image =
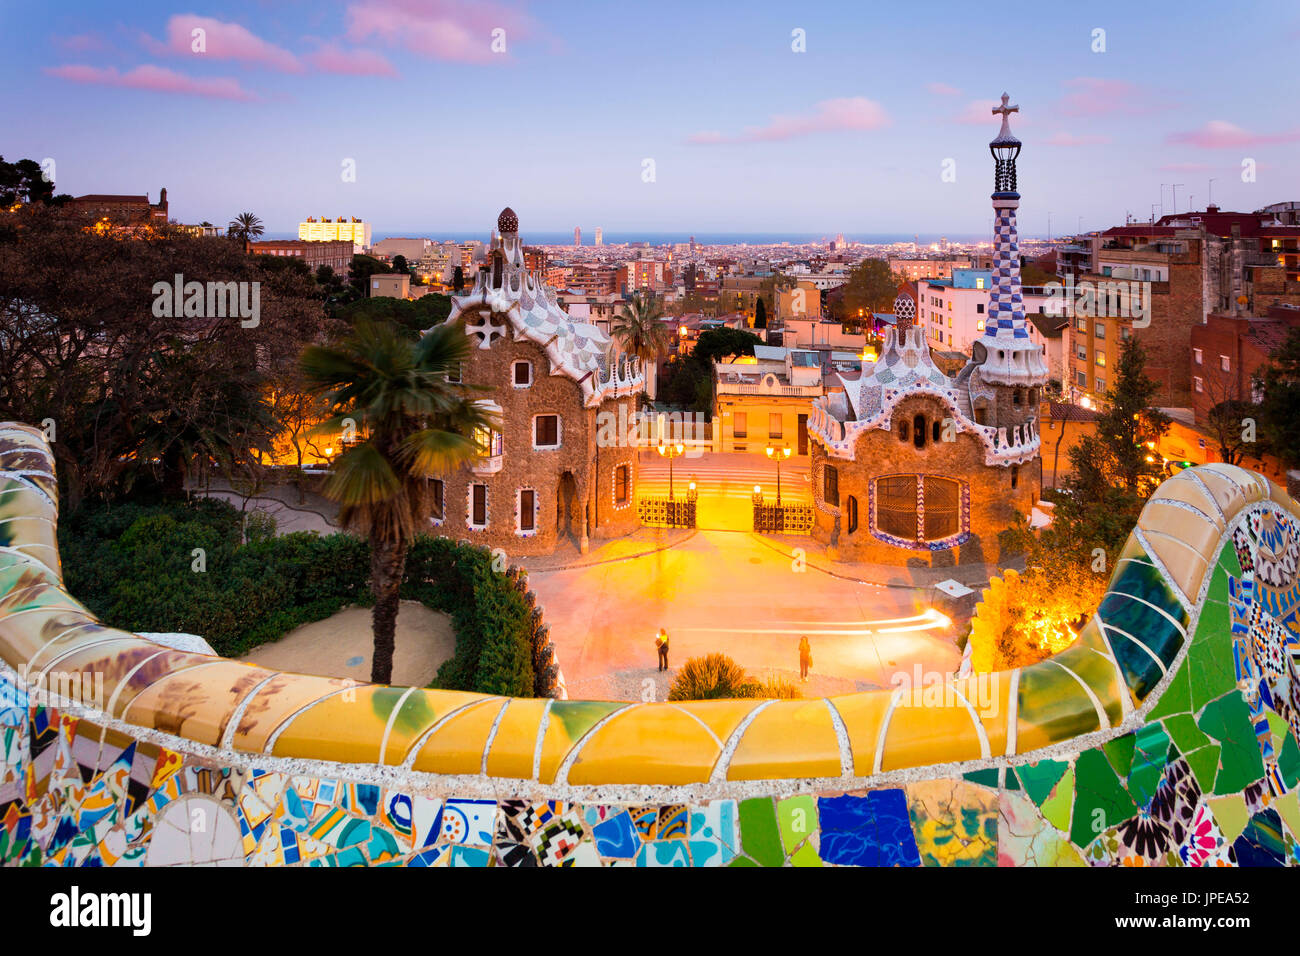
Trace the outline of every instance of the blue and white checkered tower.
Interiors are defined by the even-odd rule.
[[[1009,115],[1019,110],[1019,106],[1009,105],[1009,95],[1003,93],[1001,104],[991,111],[1002,116],[1001,130],[989,146],[995,161],[995,190],[991,196],[995,215],[995,242],[992,284],[985,331],[980,341],[988,353],[981,365],[981,379],[989,384],[1028,385],[1046,383],[1048,372],[1040,347],[1031,342],[1023,308],[1016,216],[1020,198],[1016,181],[1016,160],[1023,146],[1009,128]]]

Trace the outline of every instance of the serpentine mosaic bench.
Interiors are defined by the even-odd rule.
[[[1300,507],[1267,479],[1231,465],[1198,466],[1165,482],[1144,509],[1096,613],[1073,646],[1047,661],[1011,672],[814,700],[627,703],[522,699],[365,684],[286,673],[168,647],[104,626],[63,589],[55,533],[57,508],[52,456],[37,430],[11,424],[0,426],[0,854],[6,865],[697,865],[1297,865],[1300,830],[1300,687],[1296,671]]]

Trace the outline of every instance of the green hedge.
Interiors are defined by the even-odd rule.
[[[371,606],[369,544],[350,534],[319,535],[303,532],[241,544],[240,512],[228,503],[210,500],[86,507],[61,522],[59,536],[66,588],[108,625],[130,631],[195,633],[203,636],[218,654],[235,658],[304,624],[323,619],[350,605]],[[536,643],[546,635],[519,574],[494,571],[488,550],[431,536],[419,536],[409,552],[401,596],[450,615],[457,638],[454,656],[440,667],[435,687],[526,697],[535,696]],[[206,571],[194,571],[195,549],[202,548]]]

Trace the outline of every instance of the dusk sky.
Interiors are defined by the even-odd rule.
[[[991,164],[986,145],[999,128],[989,111],[1004,89],[1021,108],[1011,125],[1025,144],[1020,163],[1022,233],[1066,233],[1148,217],[1164,183],[1178,183],[1178,210],[1205,206],[1210,177],[1216,204],[1241,211],[1300,197],[1300,122],[1294,66],[1300,43],[1300,6],[1292,0],[1245,3],[994,3],[474,3],[467,0],[397,0],[230,2],[195,7],[157,2],[24,4],[1,0],[3,157],[56,160],[56,193],[156,193],[166,185],[174,219],[223,225],[241,210],[258,213],[270,232],[291,232],[306,215],[362,216],[378,235],[487,233],[502,205],[514,206],[523,233],[562,230],[733,232],[978,234],[988,231]],[[206,53],[191,52],[193,28],[206,29]],[[1256,161],[1256,182],[1242,182],[1244,159]],[[792,52],[794,30],[804,30],[806,52]],[[505,54],[491,51],[496,28],[504,30]],[[343,182],[343,163],[355,159],[356,182]],[[955,182],[940,179],[946,159],[955,160]],[[1097,28],[1104,30],[1105,52],[1092,52]],[[642,181],[646,159],[654,162],[654,182]]]

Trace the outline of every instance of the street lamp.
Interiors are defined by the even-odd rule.
[[[673,459],[682,455],[685,447],[683,443],[666,444],[661,439],[656,449],[659,455],[668,459],[670,470],[670,501],[674,500],[673,485]]]
[[[781,505],[781,492],[780,469],[781,462],[790,458],[792,454],[792,449],[788,446],[778,446],[770,444],[766,446],[766,452],[768,459],[776,461],[777,471],[777,490],[776,503],[778,507]]]

